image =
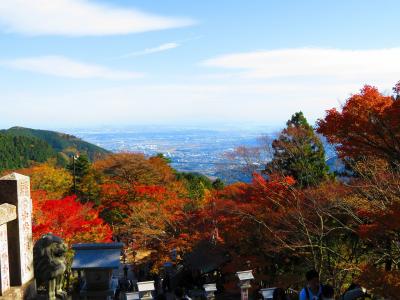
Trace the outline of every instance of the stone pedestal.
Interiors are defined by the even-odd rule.
[[[241,288],[241,300],[246,300],[250,299],[248,297],[248,288]]]
[[[32,220],[32,203],[30,197],[30,184],[29,177],[15,173],[0,178],[0,204],[6,203],[11,204],[16,206],[17,214],[17,220],[12,221],[7,223],[8,248],[8,252],[10,264],[10,282],[11,286],[22,286],[31,281],[34,277],[33,262]]]
[[[0,296],[0,300],[37,300],[36,283],[35,279],[33,279],[21,286],[16,287],[12,287],[2,296]]]

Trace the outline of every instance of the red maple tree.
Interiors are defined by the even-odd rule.
[[[33,206],[33,236],[36,241],[42,235],[50,232],[60,237],[69,245],[73,243],[88,242],[104,242],[111,241],[112,233],[111,229],[99,216],[99,212],[90,204],[83,204],[77,200],[76,196],[70,196],[57,200],[47,199],[45,192],[41,191],[32,192]]]
[[[317,121],[317,131],[327,137],[329,142],[337,145],[337,149],[342,157],[358,158],[365,156],[379,157],[392,162],[400,162],[400,101],[396,97],[386,96],[379,92],[377,88],[366,85],[361,89],[360,93],[352,95],[345,103],[340,111],[334,108],[327,111],[325,118]]]

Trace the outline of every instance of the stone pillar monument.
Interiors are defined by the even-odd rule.
[[[0,204],[0,296],[4,295],[10,288],[9,263],[8,241],[7,232],[7,223],[16,219],[17,218],[16,209],[15,205],[7,204]]]
[[[17,214],[17,219],[7,223],[8,248],[8,252],[10,264],[10,282],[11,286],[23,286],[34,279],[33,260],[32,220],[32,202],[30,196],[30,182],[29,177],[15,173],[13,173],[0,178],[0,204],[7,203],[16,206]]]

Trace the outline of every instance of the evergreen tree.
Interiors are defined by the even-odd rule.
[[[170,164],[172,162],[171,158],[167,157],[162,153],[157,153],[155,157],[159,158],[163,160],[168,164]]]
[[[185,207],[186,211],[193,211],[199,208],[202,200],[204,199],[207,190],[211,190],[213,187],[212,182],[207,176],[194,172],[181,172],[177,174],[177,180],[185,182],[186,187],[190,201]]]
[[[296,112],[287,123],[287,127],[280,133],[278,139],[274,140],[272,144],[273,152],[273,157],[271,162],[266,165],[266,174],[279,173],[285,176],[291,176],[296,180],[298,187],[304,187],[315,186],[327,178],[329,169],[325,161],[325,153],[323,145],[319,138],[315,133],[313,129],[308,123],[302,112]]]
[[[74,155],[70,164],[66,167],[71,173],[73,177],[73,186],[72,188],[74,193],[79,197],[81,201],[86,202],[87,191],[86,191],[88,183],[88,178],[91,171],[91,165],[89,159],[87,155],[79,155],[78,157]]]
[[[84,178],[89,172],[90,168],[90,163],[87,155],[79,155],[78,157],[74,155],[71,162],[68,166],[68,168],[72,173],[75,177],[77,181],[78,182]]]
[[[213,181],[212,185],[213,189],[218,190],[222,190],[224,187],[225,186],[223,181],[219,178],[217,178],[217,179]]]

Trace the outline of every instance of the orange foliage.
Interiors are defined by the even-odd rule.
[[[113,222],[116,235],[129,246],[128,253],[128,259],[134,259],[134,253],[142,253],[146,252],[152,255],[143,258],[146,260],[150,260],[154,263],[154,267],[157,268],[165,262],[170,260],[169,254],[172,249],[176,249],[177,253],[182,256],[186,252],[200,239],[201,235],[196,229],[194,222],[196,220],[196,212],[186,212],[185,208],[189,201],[174,189],[168,189],[167,187],[159,185],[153,185],[133,184],[129,186],[119,184],[114,182],[102,184],[101,195],[101,205],[100,207],[108,220]]]
[[[142,184],[146,185],[159,184],[165,184],[175,179],[172,168],[161,158],[157,157],[147,158],[142,153],[119,153],[110,155],[105,158],[97,161],[93,164],[94,169],[101,172],[109,178],[122,184],[126,184],[130,185],[135,184]]]
[[[232,256],[241,258],[230,263],[232,269],[244,268],[239,264],[246,260],[255,261],[254,266],[263,269],[268,269],[268,279],[263,278],[262,271],[258,276],[257,280],[267,280],[269,284],[287,282],[284,284],[297,283],[299,277],[287,275],[295,269],[307,263],[308,268],[313,267],[322,271],[325,280],[333,280],[339,287],[348,274],[352,274],[357,271],[356,262],[359,256],[356,248],[352,248],[350,236],[354,231],[351,227],[354,222],[346,213],[347,207],[340,201],[349,193],[349,189],[337,182],[327,182],[317,187],[300,190],[295,188],[295,181],[290,177],[270,176],[268,180],[256,173],[251,184],[238,183],[227,187],[221,191],[215,192],[209,210],[219,235]],[[338,247],[332,240],[338,236],[346,242],[341,242],[343,247]],[[349,242],[349,248],[344,247]]]
[[[398,299],[400,294],[400,271],[398,270],[387,271],[377,268],[372,265],[365,265],[362,270],[361,274],[358,279],[361,284],[374,294],[378,295],[387,299]]]
[[[254,249],[253,244],[258,242],[258,250],[262,251],[267,249],[271,251],[278,251],[282,244],[282,236],[285,235],[282,226],[286,219],[285,215],[289,213],[293,206],[291,191],[294,181],[291,177],[281,178],[272,176],[270,180],[265,180],[260,174],[255,174],[252,184],[239,183],[228,186],[223,190],[216,193],[210,203],[208,215],[213,217],[211,219],[215,220],[214,224],[218,229],[219,238],[229,243],[236,243],[240,241],[241,252],[250,255]],[[262,241],[268,234],[268,244]],[[246,241],[251,241],[247,246]],[[231,247],[237,248],[238,244]]]
[[[32,193],[33,203],[33,234],[35,241],[42,235],[50,232],[62,238],[68,244],[83,242],[102,242],[111,241],[112,232],[110,228],[98,215],[98,211],[93,208],[91,204],[81,204],[76,198],[76,196],[68,196],[59,200],[51,200],[47,199],[46,193],[42,191],[36,191]]]
[[[340,111],[334,109],[328,110],[324,119],[320,119],[317,123],[318,126],[317,131],[326,136],[329,142],[338,144],[337,149],[342,157],[358,158],[360,156],[370,156],[382,158],[389,161],[400,161],[400,102],[393,97],[382,95],[375,87],[365,86],[359,93],[351,96],[345,103]]]

